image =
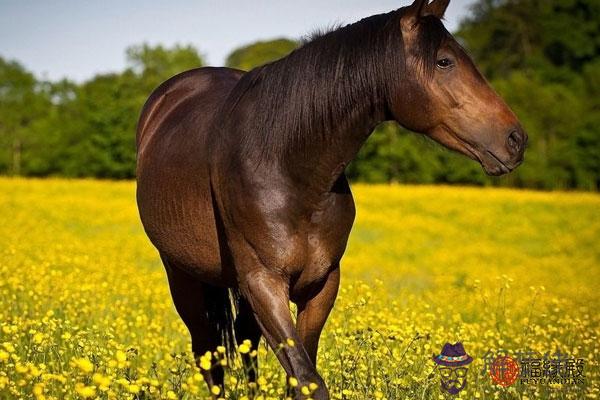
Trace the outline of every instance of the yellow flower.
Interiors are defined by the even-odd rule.
[[[200,368],[201,368],[205,370],[209,370],[212,368],[212,364],[210,360],[204,356],[200,358]]]
[[[41,375],[41,370],[37,367],[35,365],[31,364],[29,367],[29,372],[32,377],[37,377]]]
[[[37,344],[38,344],[42,343],[44,339],[44,335],[42,333],[38,332],[33,335],[33,342]]]
[[[244,354],[246,354],[250,351],[250,347],[245,343],[243,343],[239,345],[238,349],[239,353]]]
[[[139,385],[135,384],[130,384],[128,387],[128,391],[133,394],[136,394],[140,392],[140,388]]]
[[[94,386],[86,386],[82,383],[76,383],[75,388],[76,392],[83,398],[90,398],[95,396],[96,392],[96,390]]]
[[[221,391],[220,387],[215,385],[216,386],[212,386],[211,391],[211,393],[215,395],[219,395],[221,392]]]
[[[32,390],[33,394],[38,398],[42,396],[43,396],[44,386],[44,384],[38,383],[36,384],[35,384]]]
[[[124,352],[120,350],[117,350],[116,353],[116,358],[119,363],[122,363],[127,361],[127,354]]]
[[[12,353],[16,352],[15,351],[15,347],[9,342],[5,342],[4,341],[3,346],[7,352]]]
[[[20,373],[25,373],[30,369],[27,366],[19,363],[18,362],[15,366],[15,370]]]
[[[110,384],[111,378],[107,376],[105,376],[99,373],[94,373],[92,378],[93,382],[100,386],[107,386]]]
[[[86,358],[75,358],[77,359],[73,359],[73,364],[78,367],[78,368],[84,372],[88,373],[93,371],[94,367],[94,366],[90,360]]]
[[[298,380],[294,377],[289,377],[289,379],[288,381],[291,387],[297,387],[298,385]]]

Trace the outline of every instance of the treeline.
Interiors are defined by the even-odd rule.
[[[349,168],[347,173],[354,181],[496,185],[550,189],[600,190],[600,3],[596,0],[479,0],[473,7],[470,16],[462,22],[457,36],[495,87],[517,113],[531,138],[525,162],[517,171],[504,178],[488,178],[476,163],[446,150],[421,136],[409,133],[391,122],[378,127]],[[135,177],[135,127],[140,109],[148,95],[158,84],[179,72],[204,65],[204,61],[196,49],[190,46],[165,47],[141,45],[127,49],[128,68],[122,72],[98,75],[80,85],[67,80],[56,82],[41,81],[16,62],[0,59],[0,175],[92,177],[123,179]],[[284,56],[298,46],[298,42],[286,38],[260,42],[235,50],[227,59],[228,66],[246,70]]]
[[[15,62],[10,62],[0,59],[0,173],[13,175],[36,176],[60,175],[69,177],[132,178],[135,172],[135,128],[142,105],[152,90],[164,80],[184,70],[203,65],[203,60],[195,49],[189,46],[168,49],[143,45],[129,48],[127,52],[128,67],[124,72],[98,75],[80,85],[66,80],[58,82],[41,82]]]

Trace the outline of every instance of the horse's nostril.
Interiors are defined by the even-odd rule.
[[[508,137],[507,142],[508,145],[511,150],[515,152],[519,152],[522,148],[524,143],[524,138],[522,134],[517,130],[515,129],[516,130],[512,130]]]

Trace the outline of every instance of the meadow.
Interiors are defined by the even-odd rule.
[[[419,186],[352,185],[357,205],[357,219],[342,266],[342,284],[338,300],[322,337],[318,366],[335,399],[471,399],[598,398],[600,391],[600,315],[600,195],[577,193],[545,193],[502,189]],[[0,399],[185,399],[208,398],[208,392],[191,355],[188,334],[173,307],[160,260],[142,230],[135,204],[135,183],[86,180],[33,180],[0,178]],[[559,352],[585,360],[585,385],[529,385],[518,383],[506,388],[494,384],[484,368],[486,352],[511,351]],[[468,387],[455,397],[442,392],[432,355],[439,353],[444,343],[461,341],[474,360],[468,372]],[[259,358],[261,366],[256,399],[284,399],[286,377],[271,352],[262,345],[257,349],[240,348]],[[205,363],[227,362],[225,399],[249,399],[249,387],[237,360],[225,361],[218,350]]]

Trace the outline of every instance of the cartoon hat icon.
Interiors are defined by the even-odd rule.
[[[462,342],[458,342],[453,345],[449,343],[445,344],[440,355],[434,355],[433,360],[436,364],[448,367],[457,367],[466,365],[470,364],[474,359],[466,353],[463,346]]]

